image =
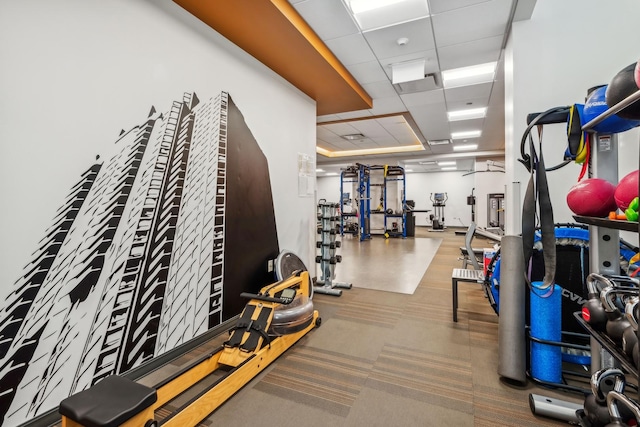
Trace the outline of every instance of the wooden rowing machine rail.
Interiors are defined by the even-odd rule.
[[[154,387],[147,387],[120,376],[110,376],[88,389],[64,399],[59,406],[63,427],[154,427],[158,426],[171,427],[195,426],[216,409],[312,329],[320,325],[321,320],[310,299],[308,271],[298,271],[288,278],[265,287],[257,294],[245,294],[250,298],[235,327],[231,329],[229,340],[214,352],[199,359]],[[155,419],[155,411],[175,398],[203,379],[218,370],[225,372],[218,380],[203,390],[168,417],[159,421]],[[297,313],[304,313],[290,333],[281,333],[283,329],[273,326],[274,312],[286,312],[289,306]]]

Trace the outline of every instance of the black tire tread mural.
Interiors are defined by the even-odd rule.
[[[225,91],[204,103],[189,92],[168,111],[159,115],[153,107],[144,123],[121,133],[116,141],[117,153],[108,159],[99,159],[85,172],[69,194],[21,278],[16,281],[13,292],[0,308],[0,414],[6,426],[14,426],[57,406],[62,398],[91,386],[104,377],[130,369],[189,340],[239,313],[245,305],[239,293],[254,292],[273,280],[266,270],[266,260],[275,258],[279,252],[268,166],[264,155],[239,110]]]

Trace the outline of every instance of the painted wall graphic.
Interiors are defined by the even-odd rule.
[[[7,300],[0,302],[0,414],[5,426],[14,426],[58,406],[60,399],[84,389],[111,374],[124,372],[202,333],[239,313],[244,306],[240,292],[254,292],[273,280],[266,270],[266,261],[276,257],[279,251],[267,161],[238,108],[225,91],[204,103],[194,94],[187,94],[162,114],[153,108],[144,123],[121,133],[116,142],[117,154],[107,159],[98,158],[84,173],[68,195]]]

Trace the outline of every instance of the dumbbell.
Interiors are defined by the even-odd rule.
[[[620,287],[614,287],[616,286],[603,289],[600,298],[607,317],[606,330],[607,335],[618,345],[622,345],[622,336],[625,329],[630,326],[630,322],[622,315],[622,313],[615,303],[614,299],[621,295],[633,296],[638,295],[638,288]]]
[[[607,396],[607,406],[611,422],[605,426],[608,427],[628,427],[627,421],[634,419],[636,422],[636,426],[640,421],[640,407],[637,402],[633,401],[621,392],[612,389]],[[627,412],[631,412],[631,416],[626,415]],[[622,408],[617,405],[622,404]]]
[[[614,286],[612,282],[601,274],[592,273],[587,276],[586,284],[588,292],[588,297],[581,310],[582,318],[594,329],[601,332],[604,332],[607,321],[607,317],[604,308],[600,299],[600,294],[603,288],[611,286]]]
[[[592,375],[590,381],[591,393],[585,398],[584,405],[585,416],[592,427],[602,427],[611,421],[607,403],[607,395],[617,387],[618,391],[623,392],[626,382],[624,374],[621,370],[609,368],[597,371]]]
[[[627,302],[625,308],[625,317],[630,325],[623,331],[622,340],[622,345],[623,351],[628,357],[633,357],[633,349],[638,341],[637,336],[638,323],[637,320],[637,311],[638,303],[640,300],[638,297],[632,297]]]

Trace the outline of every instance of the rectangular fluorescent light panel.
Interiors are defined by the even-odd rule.
[[[438,166],[451,166],[456,165],[456,161],[440,161],[442,162],[438,162]]]
[[[444,171],[452,171],[457,170],[457,167],[453,166],[449,167],[442,167],[441,170]]]
[[[421,60],[419,61],[414,61],[401,63],[391,64],[392,70],[392,83],[397,84],[410,81],[421,80],[425,78],[425,60]]]
[[[429,10],[427,0],[345,0],[353,15],[358,25],[363,32],[372,31],[378,29],[385,28],[405,22],[409,22],[418,19],[429,17]]]
[[[476,138],[481,136],[482,132],[481,130],[472,130],[474,131],[469,131],[455,132],[451,133],[452,140],[453,139],[459,139]]]
[[[478,65],[442,71],[442,77],[444,88],[451,88],[490,82],[494,79],[497,62],[492,62],[490,63],[480,64]]]
[[[477,108],[461,110],[453,111],[447,113],[449,121],[457,121],[484,118],[486,115],[487,110],[486,106],[481,108]]]
[[[405,172],[413,172],[413,170],[411,169],[405,169]]]
[[[322,169],[316,169],[316,172],[324,172],[324,170]]]
[[[434,165],[438,162],[434,161],[420,161],[419,164],[424,165]]]
[[[461,145],[454,145],[453,148],[454,151],[465,151],[476,150],[478,146],[477,144],[465,144]]]
[[[329,172],[331,173],[326,173],[325,176],[336,176],[339,174],[335,172]]]
[[[357,14],[384,7],[404,1],[405,0],[349,0],[349,4],[353,13]]]

